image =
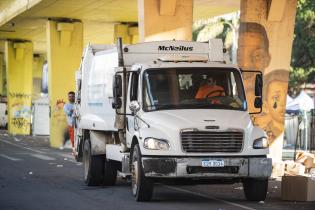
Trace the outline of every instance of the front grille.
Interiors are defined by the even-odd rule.
[[[215,152],[226,153],[241,152],[243,145],[243,132],[219,132],[199,131],[186,131],[181,133],[182,147],[185,152],[204,153],[210,153]]]

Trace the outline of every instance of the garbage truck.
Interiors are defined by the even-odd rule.
[[[110,186],[115,184],[117,176],[129,179],[135,201],[150,201],[155,183],[166,183],[170,184],[183,183],[233,183],[242,182],[246,199],[260,201],[266,198],[269,178],[271,174],[272,162],[268,156],[268,143],[266,133],[252,123],[247,104],[242,75],[246,73],[255,74],[255,95],[254,106],[261,111],[262,103],[262,74],[258,71],[245,71],[225,61],[225,51],[221,40],[213,39],[208,42],[168,41],[147,42],[123,46],[119,38],[117,45],[88,45],[84,51],[81,64],[77,74],[77,97],[75,114],[75,141],[76,159],[83,162],[85,184],[89,186],[104,185]]]

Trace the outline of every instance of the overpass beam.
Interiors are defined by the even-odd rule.
[[[8,132],[11,134],[29,135],[30,133],[31,114],[32,84],[33,46],[31,42],[25,42],[5,41],[5,56],[7,72],[7,77],[8,117]]]
[[[47,37],[47,51],[49,83],[48,86],[50,110],[50,143],[52,147],[60,147],[63,143],[64,133],[67,128],[67,124],[66,117],[63,110],[63,106],[67,101],[67,93],[70,91],[75,91],[75,73],[78,69],[80,64],[83,47],[83,24],[80,22],[65,23],[52,20],[48,20],[46,33]]]
[[[241,0],[241,11],[238,50],[238,64],[244,70],[259,70],[263,72],[264,76],[263,103],[263,110],[262,114],[252,116],[254,123],[265,130],[268,135],[268,139],[270,144],[270,153],[274,162],[281,161],[282,155],[283,138],[284,130],[284,117],[286,101],[289,71],[294,31],[294,28],[297,0],[276,1],[256,0]],[[254,93],[254,89],[255,77],[248,73],[244,73],[246,95],[248,100],[249,111],[254,111],[253,103],[255,98]]]
[[[193,10],[193,1],[191,0],[138,0],[138,11],[139,33],[140,37],[139,38],[141,42],[146,41],[169,40],[173,39],[180,40],[192,40],[192,32]]]

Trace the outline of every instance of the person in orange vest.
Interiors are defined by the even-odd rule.
[[[205,84],[200,87],[196,94],[195,99],[200,99],[209,98],[217,96],[225,96],[225,92],[223,87],[216,85],[216,81],[210,76],[208,76]]]

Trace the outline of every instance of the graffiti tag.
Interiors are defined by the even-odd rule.
[[[22,129],[28,129],[28,127],[30,123],[24,118],[12,118],[12,125],[17,128]]]
[[[9,96],[13,98],[26,99],[27,99],[31,98],[31,94],[21,93],[9,93]]]

